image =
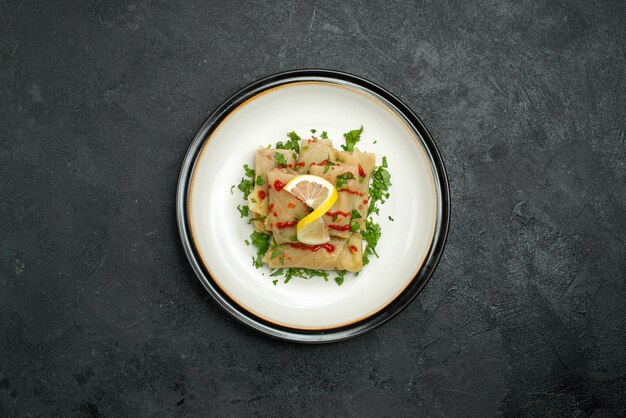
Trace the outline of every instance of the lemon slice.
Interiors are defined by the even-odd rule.
[[[330,236],[324,222],[323,218],[318,218],[301,226],[301,223],[307,218],[303,218],[297,225],[297,238],[299,242],[309,245],[319,245],[324,244],[330,241]]]
[[[322,209],[327,205],[325,212],[333,205],[337,198],[337,193],[333,185],[325,179],[320,176],[308,175],[298,175],[291,179],[283,188],[313,209]]]
[[[335,203],[338,196],[335,187],[328,181],[320,177],[312,175],[299,175],[290,180],[283,189],[295,196],[314,210],[309,214],[298,222],[296,229],[298,241],[310,245],[317,245],[329,242],[330,238],[327,230],[324,226],[322,217]]]

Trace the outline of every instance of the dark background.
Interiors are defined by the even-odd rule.
[[[617,416],[626,414],[626,256],[625,235],[626,3],[575,1],[442,2],[284,1],[224,2],[198,0],[186,2],[0,1],[0,414],[5,415],[179,415],[478,416]],[[212,302],[188,266],[176,233],[174,201],[179,165],[194,133],[211,110],[243,85],[274,72],[303,67],[332,68],[366,77],[395,93],[419,114],[439,144],[450,178],[453,211],[447,247],[436,273],[417,299],[390,323],[357,339],[325,346],[305,346],[272,340],[242,326]]]

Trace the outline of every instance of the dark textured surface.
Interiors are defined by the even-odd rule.
[[[626,5],[623,1],[393,2],[255,2],[247,3],[203,1],[179,2],[0,2],[0,415],[263,415],[311,415],[541,416],[626,415],[626,203],[624,126],[626,115]],[[453,213],[449,242],[437,272],[415,302],[390,323],[358,339],[327,346],[302,346],[271,340],[239,325],[210,300],[188,266],[178,241],[174,215],[174,195],[179,165],[192,135],[211,109],[245,83],[274,72],[301,67],[324,67],[356,73],[394,91],[422,117],[440,147],[451,181]]]

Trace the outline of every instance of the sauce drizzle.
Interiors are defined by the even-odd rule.
[[[350,194],[361,195],[363,194],[356,191],[355,191],[347,189],[340,189],[342,190],[338,190],[338,192],[345,192]]]
[[[315,252],[317,252],[321,247],[325,250],[329,253],[330,253],[334,252],[335,248],[336,247],[332,244],[328,243],[316,245],[311,246],[300,243],[292,243],[289,245],[293,248],[305,250],[309,250]]]
[[[333,217],[334,216],[338,216],[340,215],[346,217],[350,216],[350,213],[337,210],[338,211],[330,212],[332,211],[326,212],[326,215]]]
[[[279,180],[275,180],[274,185],[274,189],[275,187],[276,191],[280,191],[285,187],[285,183],[284,183]]]
[[[298,221],[290,221],[286,222],[278,222],[275,224],[276,228],[281,229],[292,227],[297,225]]]
[[[328,228],[341,231],[346,231],[351,229],[350,225],[336,225],[330,224],[332,225],[328,225]]]

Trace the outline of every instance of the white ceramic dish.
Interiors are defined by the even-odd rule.
[[[255,328],[275,336],[300,341],[324,341],[346,338],[384,322],[378,319],[391,317],[415,296],[427,279],[443,248],[449,216],[448,192],[443,166],[427,132],[412,113],[406,114],[399,106],[377,92],[363,80],[339,73],[307,74],[301,71],[274,76],[242,90],[223,106],[227,108],[213,114],[197,135],[184,164],[179,189],[179,225],[185,247],[196,272],[218,302],[237,317]],[[231,186],[240,182],[243,164],[253,165],[254,149],[286,139],[286,133],[294,130],[303,137],[309,137],[311,128],[327,131],[336,148],[344,142],[342,133],[363,125],[364,129],[359,149],[376,153],[378,163],[386,155],[392,179],[391,196],[382,207],[377,221],[382,225],[382,235],[377,248],[380,258],[373,257],[358,276],[349,273],[341,287],[333,281],[293,279],[285,285],[281,278],[276,286],[267,267],[256,269],[251,263],[256,249],[243,243],[253,230],[238,213],[236,206],[243,203],[240,192],[231,193]],[[388,312],[399,298],[408,301]]]

